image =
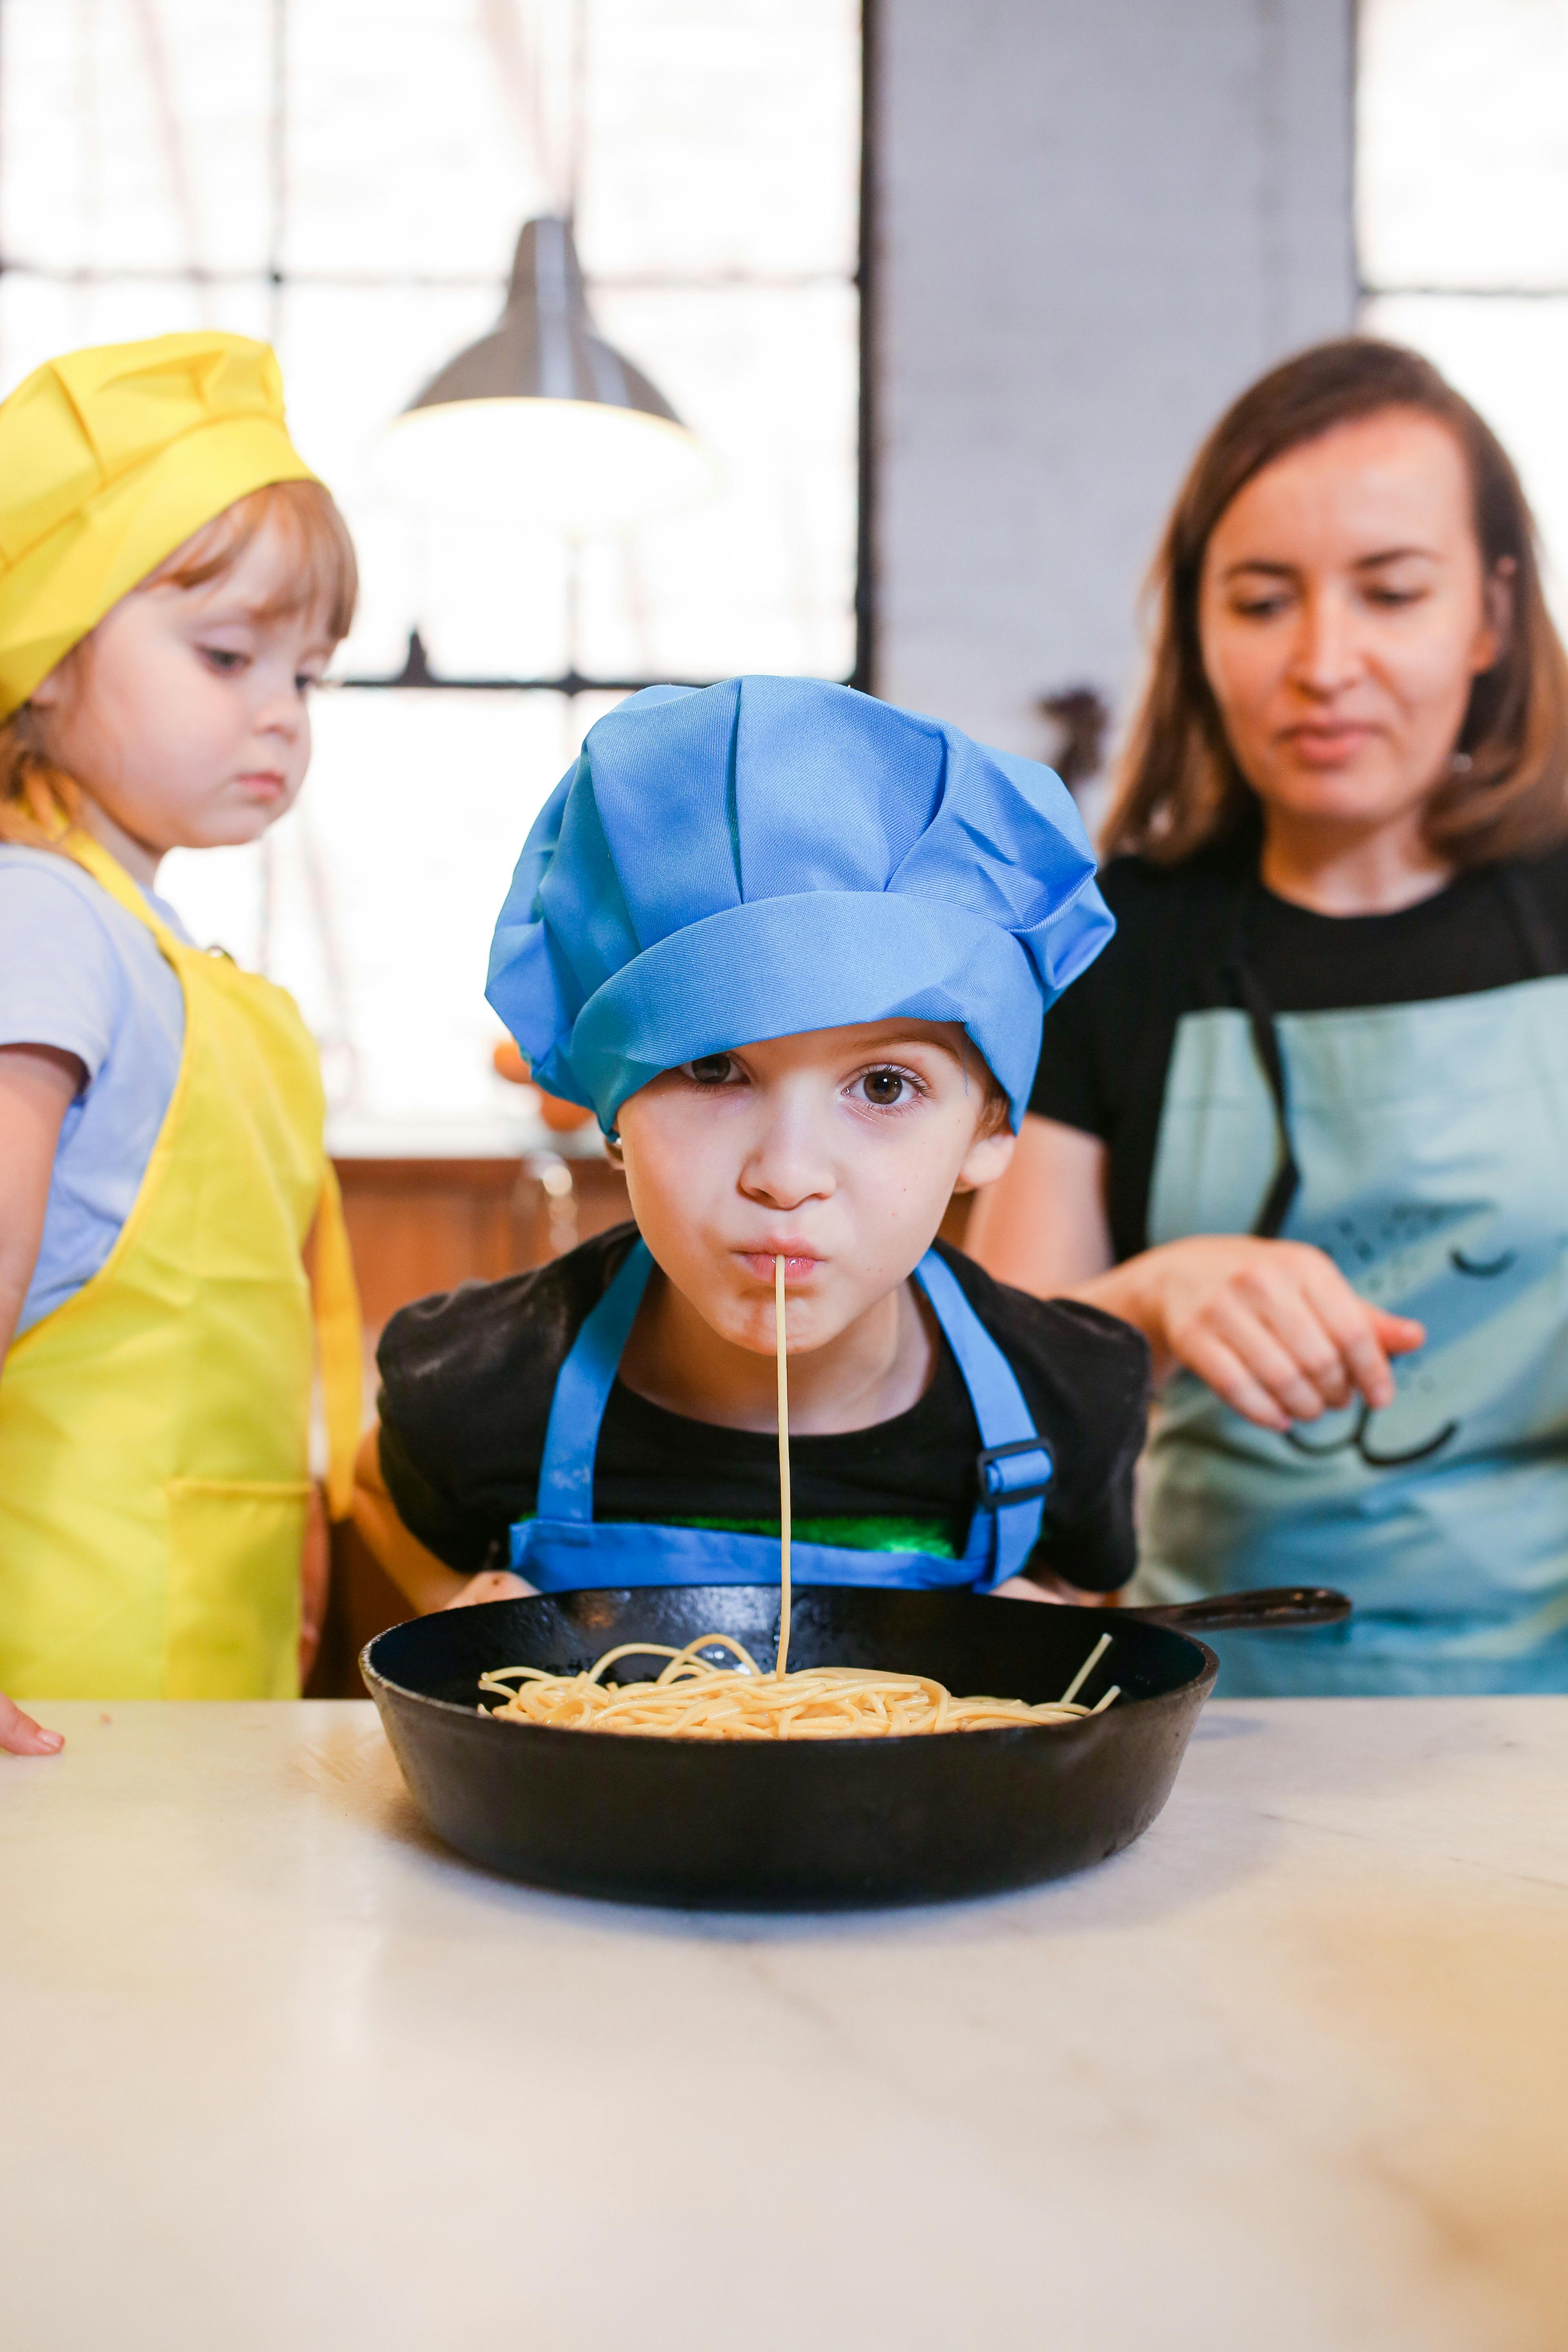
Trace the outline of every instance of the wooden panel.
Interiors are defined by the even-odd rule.
[[[630,1214],[624,1177],[605,1160],[555,1161],[542,1172],[540,1162],[500,1159],[446,1161],[346,1160],[337,1162],[349,1234],[367,1328],[377,1334],[397,1307],[469,1279],[492,1279],[543,1262]],[[547,1192],[545,1178],[571,1189]]]

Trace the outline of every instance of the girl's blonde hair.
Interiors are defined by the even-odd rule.
[[[292,479],[258,488],[216,516],[156,568],[140,586],[167,583],[188,589],[203,586],[230,572],[265,528],[276,528],[286,550],[285,585],[260,615],[268,619],[302,613],[320,614],[325,634],[335,646],[352,626],[358,590],[357,563],[348,530],[326,487],[312,480]],[[0,842],[50,848],[79,814],[80,787],[44,753],[37,712],[26,702],[0,725]],[[81,661],[91,635],[66,654],[55,675]]]

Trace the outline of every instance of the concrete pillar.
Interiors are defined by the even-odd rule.
[[[1040,694],[1087,682],[1121,707],[1137,676],[1137,593],[1166,509],[1199,438],[1228,399],[1278,356],[1353,325],[1356,294],[1352,213],[1352,0],[878,0],[874,34],[875,304],[874,686],[883,695],[934,712],[1000,745],[1040,756],[1048,747]]]

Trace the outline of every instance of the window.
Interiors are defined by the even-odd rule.
[[[337,494],[357,538],[364,583],[361,615],[336,667],[350,679],[397,674],[416,625],[437,674],[465,679],[720,677],[745,668],[847,677],[854,667],[860,27],[854,0],[0,0],[0,391],[69,346],[213,324],[271,339],[279,349],[295,438]],[[292,987],[322,1043],[339,1151],[505,1151],[518,1139],[520,1097],[489,1070],[498,1026],[481,999],[489,932],[530,819],[613,694],[342,687],[318,706],[316,757],[302,803],[257,850],[173,856],[162,881],[192,928]],[[717,459],[718,488],[703,505],[572,553],[545,535],[500,543],[481,514],[437,536],[374,479],[377,433],[441,363],[494,322],[521,222],[564,205],[576,149],[578,242],[598,325],[656,383]]]
[[[1367,329],[1416,347],[1431,357],[1489,419],[1519,467],[1543,535],[1551,590],[1560,620],[1568,619],[1568,175],[1562,109],[1568,86],[1568,0],[1361,0],[1357,134],[1358,226]]]

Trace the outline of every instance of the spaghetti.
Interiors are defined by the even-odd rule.
[[[502,1701],[487,1711],[495,1717],[564,1729],[729,1740],[826,1739],[949,1733],[1079,1719],[1105,1710],[1120,1694],[1114,1685],[1090,1708],[1076,1697],[1110,1642],[1102,1634],[1059,1701],[1037,1704],[987,1696],[958,1698],[932,1678],[882,1670],[836,1667],[787,1670],[791,1612],[791,1517],[784,1259],[775,1257],[775,1311],[781,1505],[781,1627],[775,1665],[766,1672],[742,1643],[722,1633],[706,1634],[681,1647],[631,1642],[607,1651],[587,1671],[565,1675],[530,1666],[501,1667],[480,1675],[479,1689]],[[661,1656],[668,1662],[655,1679],[611,1685],[603,1678],[624,1657]],[[716,1664],[700,1654],[718,1648],[730,1652],[732,1663]]]

